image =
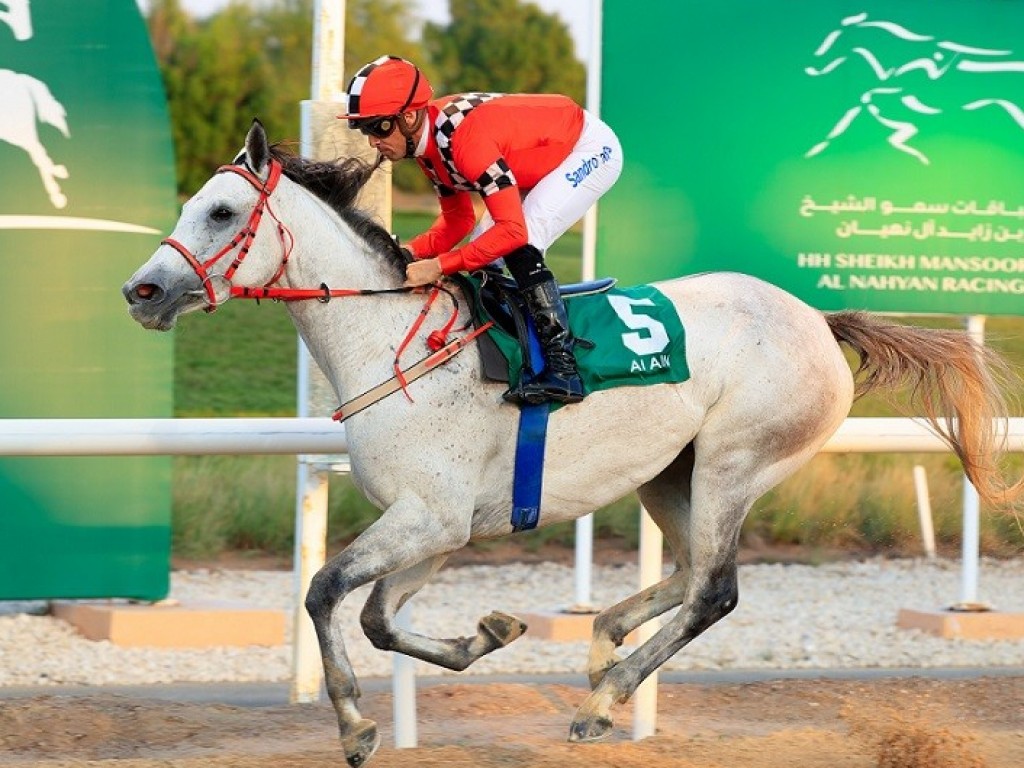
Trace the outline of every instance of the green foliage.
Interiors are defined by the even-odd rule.
[[[300,102],[310,97],[311,80],[313,0],[275,0],[258,4],[234,1],[203,21],[196,21],[183,9],[179,0],[154,0],[146,21],[160,67],[169,106],[175,150],[179,195],[191,196],[214,169],[234,156],[253,118],[261,119],[272,139],[297,146],[300,135]],[[404,30],[412,26],[411,0],[349,0],[346,13],[347,37],[345,68],[348,72],[386,52],[422,60],[420,45],[406,38]]]
[[[386,54],[400,56],[416,63],[429,77],[433,74],[420,43],[408,38],[409,31],[417,26],[413,3],[408,0],[346,0],[346,30],[344,67],[346,80],[340,87],[346,88],[351,77],[361,66]]]
[[[312,12],[312,0],[278,2],[265,9],[257,10],[247,4],[234,1],[202,23],[194,21],[183,11],[178,0],[155,0],[147,21],[160,67],[169,104],[175,148],[179,194],[192,195],[214,169],[235,155],[252,120],[257,117],[263,121],[271,135],[297,137],[301,77],[308,95],[311,41],[308,20]]]
[[[450,0],[451,23],[445,26],[427,22],[423,31],[424,46],[437,72],[436,89],[448,93],[474,90],[519,93],[541,92],[566,94],[583,105],[585,97],[586,70],[576,56],[573,40],[565,23],[555,15],[543,13],[535,4],[511,0]]]

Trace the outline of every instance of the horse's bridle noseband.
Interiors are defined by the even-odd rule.
[[[225,165],[218,168],[217,173],[232,172],[247,180],[259,194],[259,198],[244,227],[221,249],[210,258],[202,261],[178,241],[170,237],[163,239],[162,243],[170,246],[184,257],[199,278],[206,294],[207,304],[205,311],[212,312],[216,310],[218,303],[213,279],[219,277],[226,281],[232,292],[231,279],[247,255],[255,236],[265,209],[277,225],[277,231],[282,250],[282,260],[276,273],[263,287],[269,287],[282,277],[294,244],[294,237],[278,218],[270,204],[270,197],[282,176],[282,164],[276,159],[270,159],[269,172],[265,182],[246,167],[238,165]],[[222,258],[237,249],[238,253],[223,274],[210,274],[209,269]]]

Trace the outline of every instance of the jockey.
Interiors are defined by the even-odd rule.
[[[554,276],[544,262],[544,253],[618,179],[623,163],[620,143],[610,128],[564,95],[465,93],[433,99],[433,89],[420,69],[406,59],[384,56],[360,68],[348,85],[346,114],[338,116],[368,137],[370,146],[391,162],[413,157],[433,184],[440,203],[440,214],[428,230],[412,239],[405,245],[411,256],[405,286],[424,286],[455,272],[476,270],[502,259],[515,280],[536,327],[546,363],[543,375],[504,396],[513,402],[579,402],[585,394],[573,352],[574,342]],[[487,210],[477,224],[472,192],[480,195]]]

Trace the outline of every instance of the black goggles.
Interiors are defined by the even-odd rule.
[[[359,131],[364,135],[383,139],[391,135],[397,127],[399,116],[395,115],[371,118],[350,121],[350,126]]]

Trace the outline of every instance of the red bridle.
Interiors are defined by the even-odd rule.
[[[247,180],[259,194],[259,198],[244,227],[221,249],[210,258],[202,261],[178,241],[170,237],[164,239],[162,243],[170,246],[184,257],[199,278],[206,293],[208,305],[204,311],[214,312],[218,305],[213,277],[221,277],[228,283],[232,295],[239,295],[242,290],[231,286],[231,279],[247,255],[266,210],[277,225],[277,232],[282,251],[281,263],[275,274],[263,287],[266,288],[274,284],[284,274],[294,243],[292,233],[278,218],[270,205],[270,198],[282,174],[282,164],[277,160],[271,158],[266,182],[244,167],[236,165],[224,165],[217,169],[217,173],[232,172]],[[222,275],[211,275],[209,269],[224,257],[237,249],[238,253]]]
[[[226,245],[210,258],[202,261],[177,240],[169,237],[162,240],[185,258],[200,279],[207,296],[207,312],[216,311],[217,301],[213,278],[221,277],[228,283],[231,297],[288,301],[316,299],[324,303],[335,297],[411,292],[416,289],[403,287],[386,289],[331,289],[325,283],[316,289],[270,287],[283,276],[294,245],[294,238],[290,230],[280,221],[270,204],[270,198],[282,174],[282,164],[272,158],[266,183],[243,166],[225,165],[218,168],[217,173],[230,172],[238,174],[248,181],[259,194],[259,199],[246,224]],[[338,408],[333,418],[341,421],[400,388],[409,398],[407,387],[410,381],[445,363],[479,335],[494,325],[491,320],[461,338],[447,342],[458,313],[457,308],[443,329],[431,333],[426,342],[433,353],[405,372],[400,366],[399,357],[418,332],[441,288],[436,283],[430,290],[425,305],[397,350],[393,365],[395,373],[393,388],[388,381]],[[233,286],[230,280],[248,254],[265,210],[277,224],[277,231],[282,250],[281,264],[273,277],[261,287]],[[222,258],[237,249],[238,253],[222,275],[211,275],[209,269]],[[407,379],[406,374],[411,372],[415,375]]]

